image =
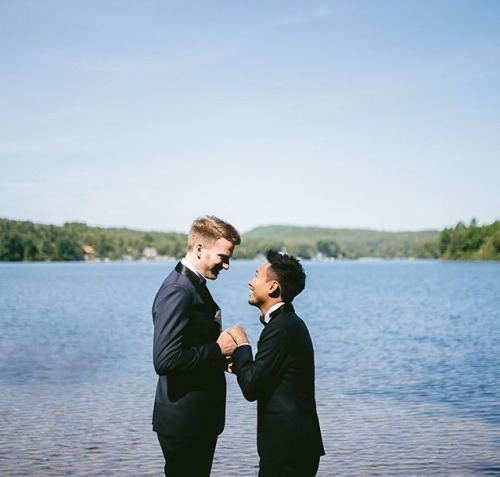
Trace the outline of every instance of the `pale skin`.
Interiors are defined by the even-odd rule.
[[[212,243],[198,243],[194,246],[186,253],[185,260],[204,277],[211,280],[216,280],[221,270],[229,270],[229,262],[235,247],[233,243],[222,236],[216,241]],[[231,356],[237,344],[228,332],[224,331],[219,337],[217,342],[224,356]]]
[[[221,349],[222,354],[227,357],[230,357],[238,345],[238,344],[227,330],[226,330],[220,334],[217,340],[218,345]]]

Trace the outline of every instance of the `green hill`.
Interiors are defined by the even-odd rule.
[[[469,260],[500,260],[500,221],[482,227],[473,219],[468,227],[461,222],[456,227],[440,231],[388,232],[363,229],[341,229],[276,225],[258,227],[244,234],[241,245],[236,248],[234,258],[253,258],[272,248],[285,251],[305,259],[354,259],[364,257],[389,258],[435,258]],[[46,225],[0,218],[0,261],[40,261],[110,259],[150,259],[179,258],[185,254],[188,235],[180,233],[92,227],[82,223],[67,223],[62,226]]]
[[[437,243],[440,231],[399,232],[385,232],[363,229],[337,229],[317,227],[306,227],[279,225],[272,225],[253,229],[244,235],[244,242],[241,249],[255,248],[261,250],[265,249],[268,244],[271,248],[285,249],[291,253],[297,254],[305,258],[312,258],[318,256],[342,258],[377,257],[391,258],[398,257],[413,257],[430,258],[438,256],[438,250]],[[250,255],[251,250],[241,250]]]

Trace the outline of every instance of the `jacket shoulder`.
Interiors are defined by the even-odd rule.
[[[191,299],[198,294],[195,287],[187,278],[177,271],[173,270],[163,281],[157,293],[153,302],[153,310],[156,304],[164,299],[168,296],[174,295],[179,296],[183,296],[185,300]]]

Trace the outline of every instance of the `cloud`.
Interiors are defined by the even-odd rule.
[[[136,56],[120,59],[109,57],[79,59],[67,59],[68,66],[77,70],[92,74],[96,73],[120,75],[151,74],[165,73],[169,74],[186,71],[204,66],[208,64],[215,64],[225,60],[229,57],[234,54],[233,47],[225,46],[192,46],[190,51],[180,50],[176,50],[170,51],[165,54],[157,54]]]
[[[278,20],[278,24],[288,26],[314,23],[322,21],[326,18],[331,16],[334,12],[333,8],[329,7],[325,5],[321,5],[308,10],[304,10],[297,12],[292,13],[286,16],[279,21]]]

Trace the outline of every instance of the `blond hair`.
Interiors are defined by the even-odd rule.
[[[188,250],[192,250],[194,246],[198,243],[209,246],[213,245],[218,240],[223,237],[235,245],[239,245],[241,241],[240,235],[236,228],[227,222],[217,217],[208,215],[197,218],[190,227],[188,238]]]

